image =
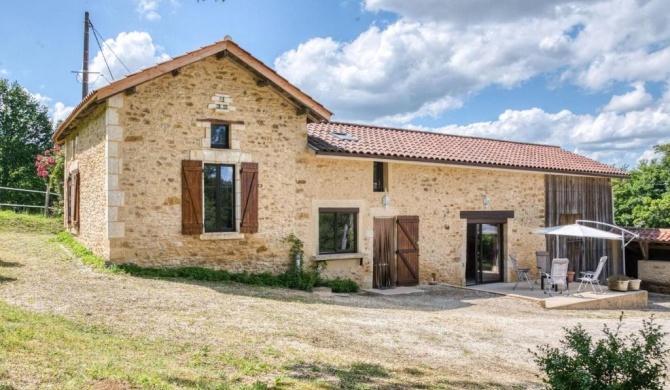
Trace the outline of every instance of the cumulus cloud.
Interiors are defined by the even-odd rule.
[[[0,68],[0,75],[8,75],[9,73],[9,71],[3,68]]]
[[[99,75],[92,74],[89,79],[93,88],[98,88],[103,86],[114,80],[119,79],[124,75],[169,59],[170,57],[154,44],[152,38],[149,33],[133,31],[134,32],[121,32],[116,39],[107,39],[102,51],[98,51],[90,65],[89,70],[92,72],[98,72]]]
[[[623,95],[617,95],[613,96],[608,104],[604,106],[603,111],[611,111],[624,112],[641,109],[649,106],[654,100],[652,95],[646,92],[644,83],[642,82],[631,84],[635,91],[632,91]]]
[[[136,10],[140,15],[142,17],[148,20],[153,21],[161,19],[161,17],[158,11],[159,5],[161,1],[159,0],[136,0]]]
[[[539,75],[556,75],[559,82],[571,83],[591,91],[602,91],[617,82],[667,81],[670,77],[670,11],[666,0],[583,0],[560,0],[549,2],[530,0],[511,0],[503,6],[496,0],[426,0],[409,2],[404,0],[365,0],[363,7],[369,11],[389,11],[398,13],[399,20],[384,26],[373,25],[352,41],[340,42],[328,37],[311,39],[278,57],[275,62],[276,69],[294,83],[308,91],[336,113],[338,119],[368,121],[382,118],[398,120],[397,124],[461,107],[457,104],[430,105],[435,102],[461,102],[491,86],[514,88]]]
[[[65,119],[71,113],[74,108],[73,106],[67,106],[61,102],[57,102],[53,105],[50,103],[54,100],[47,96],[43,95],[39,93],[31,93],[30,91],[26,90],[33,98],[48,109],[48,114],[51,118],[53,123],[56,124],[60,121]]]

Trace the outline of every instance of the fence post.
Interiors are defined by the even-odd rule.
[[[50,185],[51,184],[47,183],[45,198],[44,216],[48,218],[49,208],[50,188]]]

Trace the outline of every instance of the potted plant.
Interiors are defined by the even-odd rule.
[[[607,278],[608,286],[609,290],[623,291],[627,291],[630,279],[630,278],[624,275],[614,275]]]
[[[632,277],[629,281],[628,288],[629,291],[636,291],[640,290],[641,279],[633,278]]]

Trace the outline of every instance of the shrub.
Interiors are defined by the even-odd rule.
[[[322,282],[321,285],[332,288],[332,292],[339,293],[354,293],[358,292],[359,288],[358,284],[352,280],[346,279],[342,279],[338,278],[336,279]]]
[[[666,346],[663,339],[667,333],[661,332],[661,326],[654,323],[654,315],[648,320],[643,320],[643,328],[638,332],[624,337],[619,334],[623,316],[623,312],[614,331],[605,325],[603,329],[604,338],[594,343],[590,335],[579,325],[572,329],[565,328],[566,336],[561,342],[563,348],[557,348],[546,345],[539,346],[537,352],[532,352],[535,361],[547,376],[543,380],[550,389],[562,390],[566,389],[627,389],[663,389],[667,373],[666,356],[670,351]]]

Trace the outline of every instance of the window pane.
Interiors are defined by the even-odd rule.
[[[234,211],[235,207],[234,172],[234,166],[214,164],[205,164],[204,169],[204,222],[205,232],[235,231],[235,218]]]
[[[321,211],[319,214],[319,253],[356,252],[356,246],[357,212],[345,212]]]
[[[229,149],[229,125],[212,125],[211,130],[211,148],[220,148]]]
[[[319,213],[319,253],[329,253],[335,252],[335,233],[334,229],[335,213]]]
[[[383,179],[384,177],[384,171],[383,173],[384,164],[381,162],[373,162],[373,192],[383,192],[385,189],[385,184]]]
[[[355,226],[354,228],[355,220],[355,214],[351,213],[342,214],[338,214],[337,225],[337,239],[336,243],[338,252],[345,252],[354,250],[355,235]]]

